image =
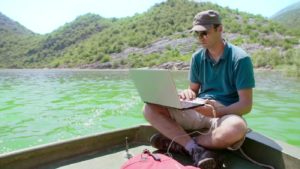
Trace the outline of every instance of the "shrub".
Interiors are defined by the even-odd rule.
[[[104,55],[100,62],[102,63],[107,62],[109,62],[111,59],[112,58],[108,55]]]

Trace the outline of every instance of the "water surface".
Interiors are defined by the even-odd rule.
[[[127,71],[80,70],[0,70],[0,153],[7,152],[19,149],[33,146],[82,136],[110,130],[132,126],[146,122],[143,118],[141,111],[143,105],[131,80],[129,79]],[[256,72],[256,87],[254,91],[254,104],[253,111],[249,114],[245,116],[248,122],[250,128],[268,136],[300,147],[300,112],[300,90],[299,79],[285,77],[276,72]],[[187,72],[175,72],[173,73],[178,89],[183,89],[187,87]]]

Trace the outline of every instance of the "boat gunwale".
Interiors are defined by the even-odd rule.
[[[125,148],[125,137],[128,137],[128,143],[142,143],[147,144],[150,135],[151,135],[157,131],[148,124],[142,124],[136,126],[99,133],[56,142],[33,147],[2,154],[0,154],[0,166],[9,166],[6,168],[19,168],[18,166],[22,166],[21,168],[36,168],[51,163],[81,155],[95,153],[108,150],[110,147],[124,145]],[[273,163],[279,168],[292,168],[296,166],[300,166],[300,148],[283,143],[279,141],[275,141],[265,136],[253,131],[252,132],[247,133],[245,142],[242,147],[244,151],[252,157],[255,156],[255,160],[268,164]],[[276,157],[275,162],[273,162],[268,156]],[[265,154],[257,154],[257,147],[259,151],[263,151]],[[124,138],[121,140],[118,138]]]

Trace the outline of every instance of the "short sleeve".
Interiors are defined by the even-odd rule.
[[[198,65],[199,66],[196,61],[196,56],[198,55],[193,55],[191,60],[190,67],[189,76],[189,80],[193,83],[199,83],[200,85],[199,76],[198,78],[199,74],[199,69]]]
[[[250,88],[254,88],[255,86],[255,81],[253,67],[250,57],[243,57],[245,58],[241,58],[237,63],[235,67],[235,81],[237,90]]]

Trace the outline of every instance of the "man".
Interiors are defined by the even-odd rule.
[[[198,13],[194,18],[192,31],[196,36],[203,48],[198,51],[192,56],[191,65],[189,76],[190,83],[189,88],[179,94],[180,99],[193,99],[197,97],[206,99],[206,105],[192,109],[182,111],[151,104],[146,104],[144,110],[144,115],[151,125],[158,130],[162,134],[157,134],[151,137],[150,141],[153,146],[159,149],[166,150],[169,146],[172,140],[176,142],[170,145],[170,150],[189,154],[194,161],[196,166],[204,169],[216,167],[216,161],[212,152],[207,149],[222,149],[226,148],[237,149],[241,146],[244,140],[247,129],[247,125],[245,121],[241,116],[251,111],[252,105],[252,89],[255,85],[252,62],[248,54],[241,49],[223,40],[222,35],[223,28],[218,12],[211,10]],[[210,132],[193,138],[187,134],[185,130],[197,130],[210,127]]]

